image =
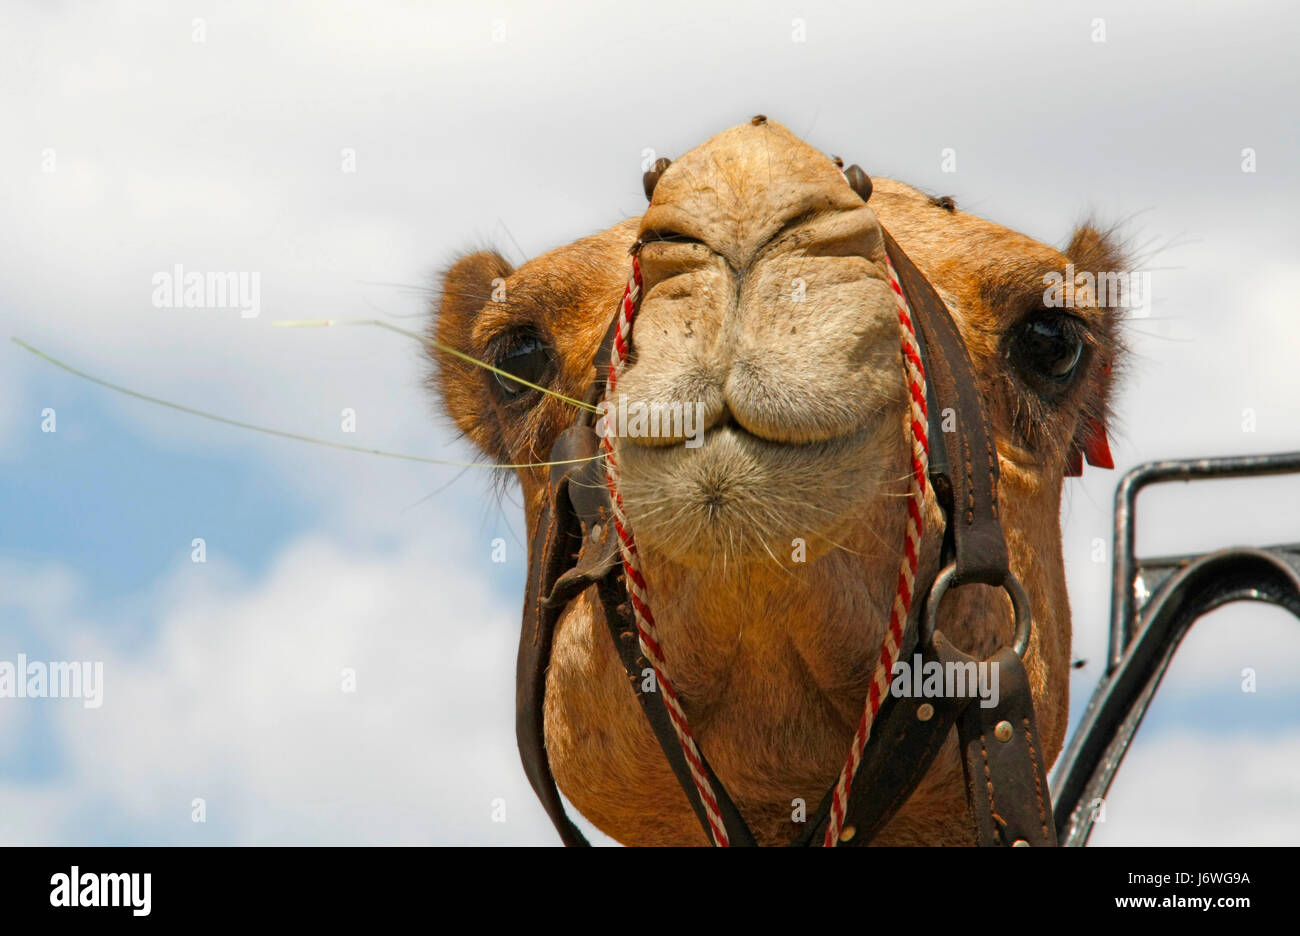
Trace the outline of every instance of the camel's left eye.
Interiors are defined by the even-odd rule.
[[[542,386],[553,373],[554,359],[552,351],[535,333],[525,332],[511,337],[494,362],[495,366],[506,374],[494,373],[494,377],[506,399],[514,399],[531,389],[519,380]],[[510,374],[520,380],[511,379]]]
[[[1020,323],[1011,335],[1011,353],[1022,374],[1032,383],[1042,389],[1063,390],[1078,372],[1085,353],[1084,326],[1071,316],[1057,313],[1046,313],[1033,316]]]

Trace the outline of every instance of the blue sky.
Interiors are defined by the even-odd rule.
[[[418,344],[375,328],[273,329],[274,319],[378,318],[419,329],[435,274],[459,251],[491,241],[517,261],[640,212],[640,163],[647,147],[672,156],[760,110],[846,160],[956,198],[961,207],[1059,245],[1086,215],[1123,223],[1153,280],[1153,315],[1130,324],[1135,363],[1118,402],[1111,442],[1120,471],[1147,459],[1300,449],[1297,185],[1295,11],[1262,2],[1196,18],[1179,5],[1060,4],[1032,16],[1017,5],[896,5],[756,5],[734,18],[677,3],[614,12],[594,3],[488,13],[473,5],[231,4],[16,5],[0,43],[0,107],[8,121],[0,165],[0,325],[68,364],[142,392],[250,422],[348,443],[459,461],[474,457],[437,415]],[[519,770],[513,736],[514,651],[523,575],[522,520],[513,488],[499,496],[486,474],[331,450],[224,427],[117,395],[0,342],[0,657],[104,660],[105,706],[89,711],[72,700],[0,701],[0,843],[553,843],[554,837]],[[1300,626],[1275,610],[1237,606],[1214,613],[1188,638],[1118,779],[1093,843],[1294,842],[1300,839]],[[1290,478],[1144,494],[1138,550],[1148,554],[1299,540],[1300,487]],[[1105,653],[1111,501],[1119,473],[1093,470],[1067,484],[1063,532],[1076,629],[1072,722],[1080,715]],[[179,263],[191,269],[260,271],[263,313],[153,307],[151,275]],[[1242,667],[1258,671],[1259,692],[1240,692]],[[807,44],[791,44],[791,17],[806,19]],[[339,692],[342,669],[356,671],[357,692]],[[958,172],[942,172],[940,151],[955,148]],[[57,411],[57,433],[40,432],[43,409]],[[1257,151],[1258,172],[1240,172],[1245,147]],[[1090,41],[1094,18],[1106,18],[1107,42]],[[207,562],[190,561],[193,538],[206,540]],[[506,563],[490,561],[494,539],[507,541]],[[357,412],[356,433],[341,432],[343,409]],[[193,799],[206,801],[207,822],[192,822]],[[355,152],[357,172],[340,172],[344,150]],[[507,822],[490,820],[496,799],[507,803]]]

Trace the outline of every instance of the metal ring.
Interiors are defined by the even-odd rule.
[[[1001,585],[1011,600],[1016,629],[1012,646],[1013,651],[1023,660],[1027,651],[1032,627],[1030,605],[1027,594],[1016,577],[1009,570]],[[951,586],[956,575],[956,562],[945,567],[935,578],[927,597],[919,631],[920,646],[930,646],[937,624],[938,607],[944,595]]]

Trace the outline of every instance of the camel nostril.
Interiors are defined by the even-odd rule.
[[[868,201],[872,193],[873,187],[871,179],[858,165],[854,164],[847,169],[844,173],[846,179],[855,192],[861,197],[864,202]]]
[[[655,162],[650,170],[646,171],[643,175],[643,187],[648,201],[652,199],[654,190],[659,180],[663,173],[671,164],[671,160],[665,157],[659,157]]]

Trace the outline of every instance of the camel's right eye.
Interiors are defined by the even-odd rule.
[[[542,385],[552,375],[554,368],[554,357],[550,348],[534,332],[527,331],[507,337],[502,348],[495,356],[494,366],[499,370],[493,374],[503,396],[508,399],[516,399],[531,389],[527,384]]]
[[[1057,396],[1069,387],[1080,370],[1086,353],[1083,325],[1070,315],[1048,312],[1029,317],[1018,325],[1011,334],[1011,352],[1022,374],[1031,385],[1049,397]]]

